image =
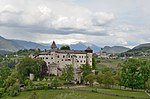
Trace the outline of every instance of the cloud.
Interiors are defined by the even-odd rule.
[[[80,7],[74,4],[68,3],[64,3],[63,0],[59,0],[55,1],[54,0],[46,1],[41,2],[40,0],[35,0],[31,1],[27,0],[28,2],[28,4],[26,4],[25,0],[20,0],[25,2],[20,4],[22,5],[17,6],[14,4],[10,2],[10,4],[7,3],[3,5],[3,9],[1,10],[0,11],[0,26],[9,27],[16,27],[23,28],[24,31],[29,32],[33,32],[37,33],[39,32],[43,33],[60,34],[66,34],[79,33],[89,35],[108,35],[105,31],[104,33],[104,28],[102,27],[97,28],[96,26],[102,26],[106,24],[107,24],[114,19],[114,17],[113,13],[99,12],[94,13],[89,10],[85,8]],[[34,5],[33,2],[36,2]],[[58,7],[56,9],[55,5],[56,6]],[[17,2],[16,0],[13,2]],[[58,8],[59,5],[60,8]],[[23,6],[26,5],[28,6]],[[11,0],[7,0],[9,1]]]
[[[99,26],[107,24],[113,20],[115,18],[113,13],[99,12],[95,13],[94,13],[92,21],[93,23],[93,25],[95,25]]]
[[[149,40],[150,25],[149,18],[150,13],[148,4],[149,1],[144,0],[140,1],[132,0],[134,1],[128,0],[93,0],[95,1],[89,0],[0,0],[0,35],[1,35],[7,38],[20,39],[38,42],[49,42],[56,39],[59,43],[64,42],[68,42],[72,43],[80,41],[86,42],[85,41],[94,43],[100,46],[110,45],[114,45],[133,46],[144,42],[148,42]]]

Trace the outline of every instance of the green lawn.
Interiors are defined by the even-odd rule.
[[[37,90],[36,92],[38,95],[39,99],[53,99],[58,95],[72,92],[74,91],[66,90]],[[89,92],[84,92],[76,91],[78,92],[74,92],[76,93],[83,97],[85,98],[83,99],[126,99],[124,98],[113,96],[109,96],[101,94]],[[27,92],[21,92],[21,94],[19,96],[15,97],[8,97],[8,96],[1,98],[4,99],[29,99],[29,97],[32,93],[33,92],[35,91],[29,91]]]
[[[39,99],[53,99],[57,96],[61,94],[71,93],[74,92],[78,94],[83,97],[85,98],[83,99],[111,99],[109,98],[114,99],[127,99],[125,98],[124,98],[116,96],[111,96],[98,93],[90,92],[86,92],[69,90],[65,89],[67,90],[41,90],[31,91],[21,92],[19,96],[15,97],[10,97],[6,96],[1,99],[29,99],[29,96],[34,92],[36,92],[38,95]],[[150,98],[145,92],[139,92],[125,91],[121,90],[105,89],[97,89],[98,92],[108,93],[109,94],[122,95],[126,96],[137,97]],[[79,88],[77,89],[84,90],[92,90],[94,89],[95,91],[95,88],[87,87],[83,88]]]
[[[113,94],[117,95],[121,95],[133,97],[137,97],[150,98],[145,92],[129,91],[125,90],[108,89],[105,89],[97,88],[97,91],[103,93]],[[88,87],[84,87],[86,88],[80,88],[80,90],[96,90],[96,88]]]

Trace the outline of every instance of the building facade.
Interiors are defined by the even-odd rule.
[[[54,41],[53,42],[51,46],[50,50],[45,51],[39,54],[38,57],[44,60],[46,63],[48,67],[48,72],[49,74],[58,75],[58,76],[62,74],[62,72],[63,68],[67,65],[72,65],[74,69],[75,77],[75,79],[77,79],[81,77],[77,77],[81,75],[80,72],[80,66],[83,64],[88,64],[92,66],[92,53],[93,53],[92,49],[88,47],[87,49],[83,50],[61,50],[58,48],[57,47]]]

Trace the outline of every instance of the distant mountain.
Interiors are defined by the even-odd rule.
[[[7,51],[15,52],[16,51],[22,49],[36,49],[38,48],[42,50],[45,49],[50,49],[51,44],[41,44],[33,42],[21,40],[9,40],[4,38],[0,36],[0,50]],[[80,42],[79,43],[73,44],[71,44],[69,45],[71,49],[80,50],[84,50],[88,47],[89,47],[95,52],[99,52],[101,48],[99,46],[93,45],[95,44],[84,42],[86,43]],[[119,53],[124,52],[130,49],[121,46],[117,46],[111,47],[107,46],[103,48],[105,49],[104,50],[109,53]],[[66,44],[57,44],[57,41],[56,43],[59,48],[64,45]]]
[[[0,36],[0,50],[6,51],[10,51],[13,52],[19,50],[19,49],[23,49],[24,47],[19,45],[11,40],[6,39]]]
[[[147,44],[141,44],[128,51],[129,52],[141,51],[142,52],[150,51],[150,43],[145,43]]]
[[[147,44],[141,44],[137,46],[132,49],[127,51],[126,53],[125,51],[126,55],[131,56],[150,56],[150,43],[145,43]]]
[[[14,42],[19,45],[24,47],[24,49],[34,49],[38,48],[42,50],[47,49],[50,47],[45,45],[44,45],[33,42],[29,41],[17,40],[11,40]]]
[[[109,47],[111,46],[106,46],[102,49],[108,53],[120,53],[125,52],[131,49],[121,46],[117,46]]]
[[[80,50],[84,50],[88,47],[89,47],[95,52],[99,52],[101,48],[93,44],[89,43],[85,42],[87,43],[80,42],[79,43],[73,44],[71,44],[69,45],[71,49]],[[64,45],[66,44],[57,44],[57,45],[59,48]]]
[[[39,48],[43,50],[44,49],[48,49],[49,47],[50,46],[46,46],[36,43],[27,41],[19,40],[12,40],[6,39],[0,36],[0,49],[1,53],[4,53],[4,51],[13,52],[17,51],[21,49],[34,49]]]

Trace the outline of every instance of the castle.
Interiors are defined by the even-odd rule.
[[[53,42],[51,46],[50,50],[44,51],[46,52],[42,52],[37,56],[42,59],[46,62],[46,63],[48,67],[48,74],[58,75],[56,76],[58,76],[62,74],[62,72],[63,68],[67,65],[73,65],[75,77],[74,76],[75,80],[79,81],[81,79],[81,75],[80,66],[83,64],[88,64],[92,66],[92,55],[93,51],[89,46],[87,49],[83,50],[60,50],[56,45],[54,41]]]

